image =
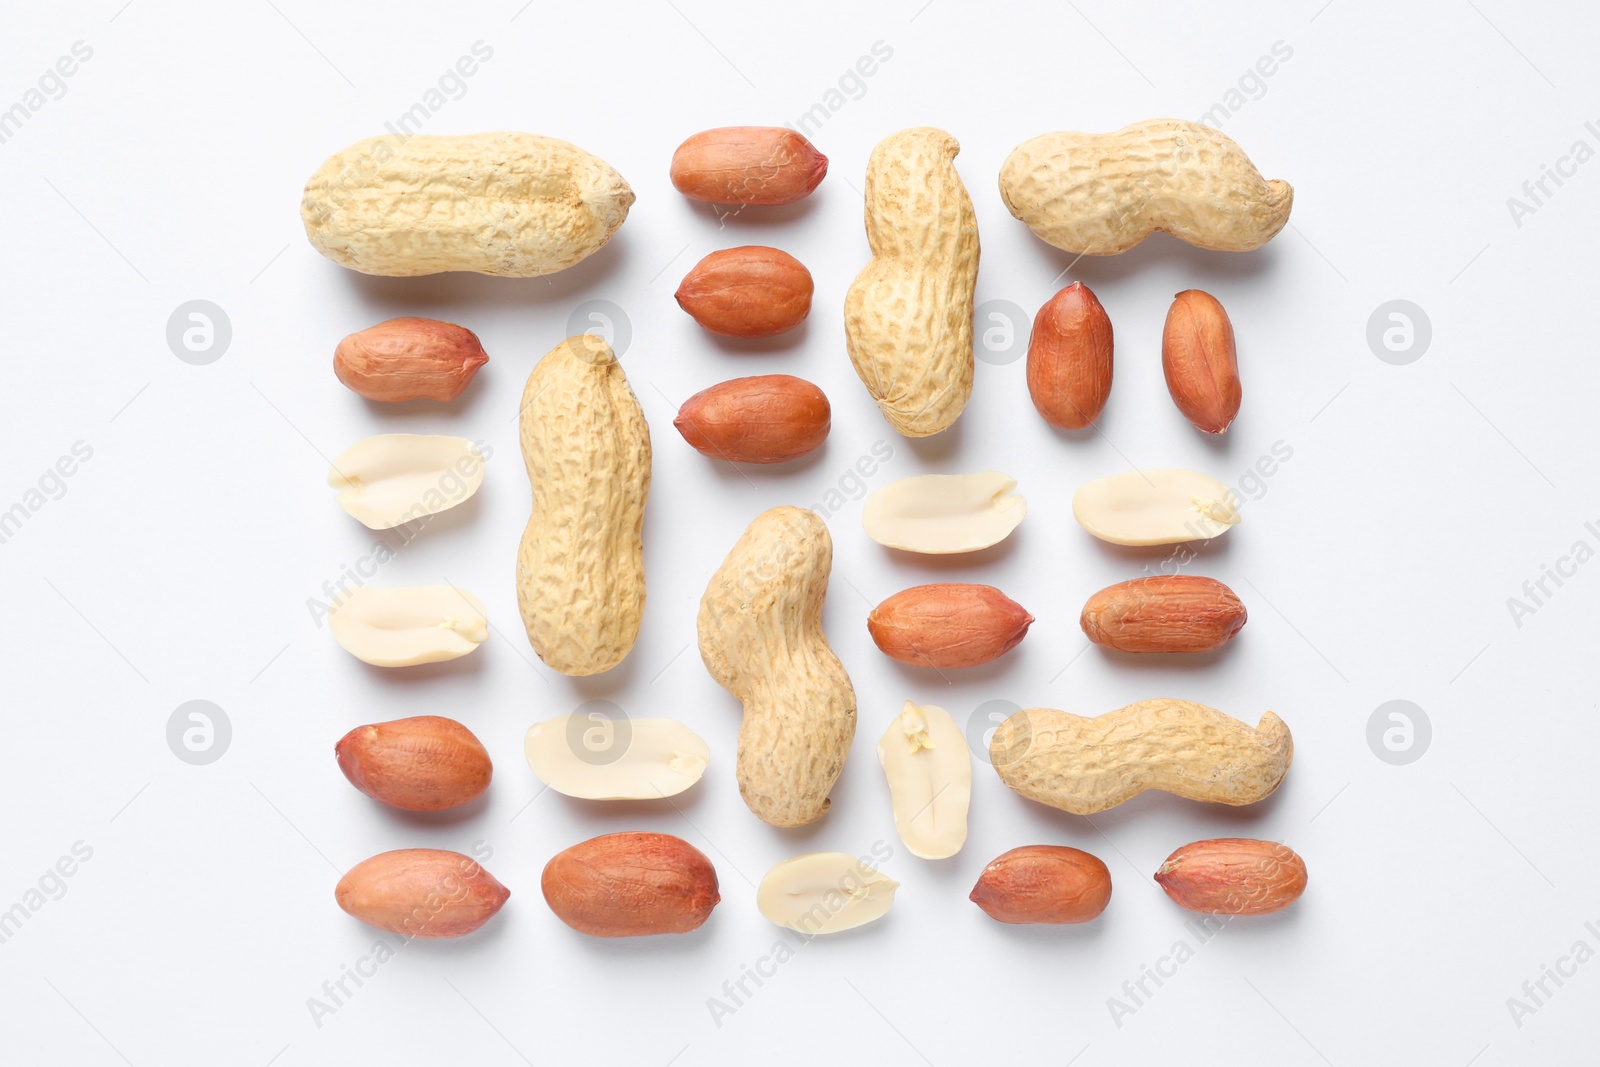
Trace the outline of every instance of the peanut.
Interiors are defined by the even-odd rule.
[[[1232,490],[1213,477],[1196,471],[1176,469],[1137,469],[1086,483],[1075,492],[1072,503],[1074,517],[1088,533],[1110,543],[1133,546],[1165,545],[1218,537],[1240,521],[1237,498]]]
[[[1011,716],[996,729],[990,744],[991,761],[1004,783],[1026,798],[1076,814],[1092,814],[1109,809],[1151,788],[1193,800],[1232,805],[1250,804],[1269,796],[1280,784],[1292,761],[1293,745],[1288,727],[1269,710],[1255,729],[1210,707],[1180,700],[1154,698],[1091,719],[1048,708],[1025,709]]]
[[[1217,839],[1194,842],[1177,849],[1161,866],[1153,877],[1174,902],[1191,911],[1229,915],[1262,915],[1282,910],[1301,896],[1307,884],[1307,871],[1303,860],[1293,850],[1280,843],[1251,839]]]
[[[775,924],[811,936],[838,933],[875,921],[890,911],[899,883],[885,876],[864,859],[840,852],[819,852],[797,856],[774,865],[761,880],[757,890],[757,906],[762,915]]]
[[[449,401],[458,397],[489,358],[474,332],[454,324],[426,318],[404,317],[391,319],[345,337],[335,349],[334,367],[337,378],[353,391],[372,401],[395,402],[422,399]]]
[[[1203,249],[1246,252],[1267,243],[1288,222],[1294,192],[1287,182],[1265,180],[1236,143],[1215,129],[1179,119],[1157,119],[1136,123],[1110,134],[1048,133],[1022,143],[1006,158],[1000,173],[1000,193],[1012,215],[1027,224],[1037,237],[1056,247],[1075,254],[1112,255],[1128,250],[1156,231],[1164,231]]]
[[[1187,290],[1177,294],[1165,320],[1162,347],[1163,368],[1170,395],[1181,412],[1197,428],[1210,434],[1224,434],[1238,413],[1242,396],[1234,334],[1228,315],[1216,298],[1200,290]]]
[[[704,455],[729,461],[764,464],[780,463],[804,456],[822,445],[831,427],[831,405],[821,390],[810,382],[788,375],[764,375],[729,380],[696,393],[683,404],[673,424],[687,442]]]
[[[769,337],[791,330],[806,318],[810,310],[814,285],[810,272],[797,259],[778,249],[765,246],[744,246],[714,251],[689,270],[674,295],[679,305],[703,328],[715,334],[745,338]]]
[[[863,508],[862,525],[869,538],[887,547],[926,554],[958,554],[988,548],[1007,538],[1027,514],[1026,500],[1011,491],[1017,486],[1015,480],[997,470],[965,475],[917,475],[899,479],[873,492]]]
[[[911,587],[888,598],[870,612],[867,625],[873,640],[886,655],[907,664],[938,669],[972,667],[994,660],[1021,642],[1035,618],[995,587],[975,584],[947,583]]]
[[[372,530],[390,529],[452,508],[472,497],[481,485],[484,475],[483,462],[487,455],[479,446],[464,438],[443,435],[379,434],[364,439],[341,453],[331,464],[327,477],[328,485],[338,491],[337,502],[346,512]]]
[[[709,761],[710,751],[705,741],[683,724],[671,719],[651,718],[610,720],[601,715],[580,716],[574,713],[533,725],[525,735],[524,752],[531,769],[546,785],[564,795],[591,800],[651,800],[679,794],[700,780]]]
[[[524,389],[520,418],[520,440],[533,495],[533,509],[520,543],[517,566],[518,601],[529,639],[539,658],[564,675],[589,675],[612,668],[625,657],[637,638],[645,595],[642,544],[643,514],[651,478],[651,448],[647,423],[612,349],[596,335],[581,334],[562,341],[535,366]]]
[[[490,636],[484,605],[471,593],[450,585],[391,588],[361,585],[338,603],[329,617],[329,629],[341,647],[365,663],[386,668],[401,667],[447,661],[472,653]]]
[[[1079,622],[1085,634],[1096,644],[1130,653],[1204,653],[1214,651],[1233,638],[1247,621],[1246,609],[1229,587],[1211,578],[1187,575],[1161,575],[1122,582],[1096,592],[1084,606]]]
[[[602,835],[569,847],[548,861],[541,878],[542,891],[551,910],[570,928],[591,936],[608,938],[691,932],[703,925],[720,899],[715,868],[701,851],[673,835],[645,832],[627,832]]]
[[[723,204],[773,206],[791,203],[808,196],[825,177],[828,161],[804,136],[782,127],[722,127],[696,133],[684,141],[673,154],[669,174],[674,187],[691,200]]]
[[[1028,389],[1036,409],[1048,424],[1060,429],[1075,430],[1089,426],[1099,416],[1109,398],[1113,369],[1113,334],[1110,320],[1092,290],[1076,281],[1046,302],[1036,315],[1029,341],[1026,364]]]
[[[865,186],[865,223],[873,258],[850,286],[845,305],[846,344],[856,371],[893,428],[905,436],[922,437],[943,431],[957,419],[969,398],[974,377],[973,300],[979,257],[978,230],[972,203],[951,161],[960,150],[956,139],[942,130],[923,127],[904,130],[881,141],[870,155]]]
[[[438,811],[460,806],[478,798],[489,786],[493,767],[484,746],[468,728],[453,719],[436,716],[418,716],[358,727],[345,735],[336,745],[335,756],[345,777],[364,794],[384,804],[409,811]]]
[[[627,182],[603,160],[565,141],[526,133],[500,132],[456,136],[420,135],[367,138],[326,159],[305,186],[301,212],[308,238],[317,250],[340,265],[373,275],[413,276],[460,270],[515,278],[545,275],[573,266],[605,245],[626,217],[635,197]]]
[[[1090,921],[1102,914],[1109,901],[1112,889],[1110,874],[1105,864],[1092,854],[1066,846],[1034,845],[1011,849],[986,866],[968,897],[993,919],[1007,924],[1072,924]]]
[[[511,893],[472,858],[453,851],[419,848],[390,851],[372,857],[354,866],[341,878],[335,889],[336,901],[345,912],[371,926],[408,938],[454,938],[473,932],[495,916]]]
[[[796,827],[818,820],[829,807],[828,793],[840,774],[856,728],[856,698],[850,679],[822,633],[821,613],[832,561],[832,542],[824,522],[813,511],[785,506],[766,510],[751,523],[708,584],[700,605],[697,626],[701,657],[714,680],[743,703],[744,715],[738,741],[737,776],[742,797],[753,813],[773,826]]]
[[[877,754],[887,780],[896,830],[911,854],[926,859],[944,859],[958,854],[967,837],[972,778],[971,755],[965,736],[947,711],[939,707],[906,701],[900,714],[892,720],[877,744]]]

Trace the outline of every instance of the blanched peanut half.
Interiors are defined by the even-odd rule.
[[[867,500],[863,514],[863,527],[870,538],[888,547],[927,554],[950,554],[975,551],[992,546],[1007,537],[1026,515],[1026,500],[1012,493],[1016,480],[998,471],[961,475],[922,475],[900,479],[877,490]]]
[[[329,618],[330,629],[340,645],[363,662],[382,667],[400,667],[451,660],[471,653],[490,635],[483,605],[472,594],[448,585],[392,588],[359,587],[333,611]]]
[[[388,529],[454,507],[472,496],[483,482],[483,458],[471,442],[461,437],[405,434],[387,434],[367,437],[334,459],[328,475],[328,484],[339,491],[339,506],[371,529]]]
[[[962,731],[943,708],[906,702],[901,713],[891,722],[878,744],[877,753],[887,778],[897,831],[911,854],[926,859],[945,859],[958,853],[966,840],[972,778],[970,750]]]
[[[525,755],[534,773],[551,788],[568,796],[594,800],[655,799],[679,794],[701,779],[711,754],[707,743],[682,723],[669,719],[620,719],[570,714],[532,725],[525,737]]]
[[[758,887],[757,904],[761,914],[773,923],[809,935],[836,933],[860,926],[882,917],[890,908],[899,883],[885,877],[863,859],[839,852],[810,853],[781,862],[769,870]]]
[[[1096,537],[1111,543],[1134,546],[1165,545],[1217,537],[1239,522],[1238,501],[1231,490],[1215,478],[1196,471],[1176,469],[1136,470],[1089,482],[1079,488],[1073,498],[1073,515],[1083,528]]]

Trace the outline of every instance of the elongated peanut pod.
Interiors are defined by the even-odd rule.
[[[1294,190],[1283,180],[1265,180],[1240,147],[1223,133],[1198,123],[1170,118],[1138,122],[1110,134],[1060,132],[1043,134],[1019,145],[1005,160],[1000,173],[1000,192],[1009,210],[1045,242],[1076,254],[1113,255],[1130,249],[1158,230],[1204,249],[1245,252],[1264,245],[1288,223]]]
[[[565,675],[590,675],[616,666],[633,646],[639,630],[645,594],[642,545],[643,514],[651,477],[651,446],[645,418],[611,348],[595,335],[581,334],[563,341],[536,365],[524,390],[520,419],[521,445],[532,489],[533,507],[518,550],[517,596],[529,640],[541,659]]]
[[[1146,790],[1160,790],[1194,800],[1232,805],[1252,804],[1271,794],[1281,782],[1293,758],[1293,742],[1288,728],[1278,716],[1268,711],[1255,728],[1216,710],[1187,700],[1159,699],[1142,701],[1092,719],[1045,707],[1022,710],[997,727],[990,745],[991,761],[1002,780],[1023,797],[1076,814],[1093,814],[1115,806]]]
[[[563,140],[526,133],[497,132],[452,136],[422,134],[382,136],[360,141],[329,157],[308,180],[302,200],[302,220],[312,247],[338,264],[363,273],[387,276],[416,276],[456,270],[519,278],[546,275],[574,265],[604,246],[625,219],[636,197],[626,181],[603,160]]]

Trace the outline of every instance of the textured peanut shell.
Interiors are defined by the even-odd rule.
[[[515,278],[547,275],[574,265],[604,246],[625,219],[636,197],[625,179],[601,159],[563,140],[526,133],[495,132],[466,135],[381,136],[361,141],[329,157],[310,178],[304,190],[301,214],[311,245],[334,262],[363,273],[388,276],[413,276],[460,270]]]
[[[845,303],[846,344],[855,369],[892,427],[904,436],[921,437],[940,432],[956,421],[970,396],[973,380],[973,299],[979,259],[978,229],[971,201],[952,163],[960,148],[955,138],[940,129],[921,127],[901,131],[879,142],[870,157],[865,184],[865,222],[872,259],[851,284]]]
[[[1074,254],[1109,255],[1125,252],[1156,231],[1164,231],[1200,248],[1223,251],[1248,251],[1262,246],[1283,228],[1290,214],[1294,190],[1283,180],[1265,180],[1235,141],[1213,128],[1180,119],[1155,119],[1133,124],[1108,135],[1073,132],[1048,133],[1022,143],[1006,158],[1000,173],[1000,192],[1010,212],[1045,242]]]
[[[616,666],[633,646],[639,630],[645,595],[642,550],[643,513],[651,481],[651,448],[647,423],[612,349],[596,335],[580,334],[562,342],[535,365],[524,390],[520,415],[521,444],[534,502],[517,555],[517,592],[522,616],[532,647],[546,664],[567,675],[590,675]]]
[[[832,561],[832,540],[821,518],[807,509],[780,505],[761,514],[746,529],[708,585],[697,616],[700,655],[712,677],[745,705],[738,745],[737,777],[743,798],[752,812],[772,826],[799,827],[820,818],[829,805],[828,793],[839,776],[856,728],[856,698],[850,679],[824,637],[820,618]]]
[[[1251,804],[1269,796],[1280,784],[1292,761],[1293,747],[1289,728],[1272,712],[1265,713],[1256,729],[1205,705],[1173,699],[1156,699],[1139,702],[1091,719],[1048,708],[1025,709],[1011,716],[996,729],[990,745],[991,760],[1003,782],[1026,798],[1076,814],[1092,814],[1109,809],[1146,790],[1161,790],[1192,800],[1233,805]]]

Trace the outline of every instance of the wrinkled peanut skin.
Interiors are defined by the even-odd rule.
[[[474,932],[497,913],[509,897],[509,891],[472,858],[453,851],[420,848],[396,850],[376,855],[348,870],[334,889],[337,903],[347,913],[369,925],[404,937],[451,938]]]
[[[1090,921],[1099,916],[1108,904],[1112,888],[1110,874],[1105,864],[1092,854],[1066,846],[1034,845],[1011,849],[986,866],[968,898],[999,922],[1014,924],[1072,924]]]
[[[1174,403],[1195,427],[1209,434],[1224,434],[1239,412],[1242,396],[1235,338],[1231,322],[1219,300],[1202,290],[1186,290],[1176,295],[1167,315],[1163,332],[1162,355],[1164,375]]]
[[[441,716],[418,716],[358,727],[346,734],[336,745],[336,757],[342,773],[359,791],[389,806],[412,811],[438,811],[460,806],[480,796],[488,787],[493,772],[490,757],[477,737],[461,723]]]
[[[727,461],[766,464],[779,463],[804,456],[822,445],[831,427],[831,407],[823,391],[809,381],[786,375],[765,375],[730,380],[708,388],[687,399],[673,424],[690,445],[706,456]]]
[[[1092,719],[1048,708],[1025,709],[1011,716],[994,731],[990,747],[991,762],[1004,783],[1026,798],[1076,814],[1093,814],[1109,809],[1151,788],[1194,800],[1232,805],[1253,804],[1277,790],[1293,758],[1293,743],[1287,726],[1273,712],[1266,712],[1255,729],[1208,706],[1174,699],[1156,699],[1139,702]]]
[[[1218,650],[1237,634],[1248,618],[1244,605],[1229,587],[1214,579],[1193,575],[1160,575],[1117,583],[1093,594],[1083,608],[1079,622],[1086,636],[1096,644],[1129,653],[1204,653]]]
[[[959,668],[975,666],[995,660],[1021,642],[1035,618],[995,587],[980,584],[942,583],[912,587],[889,597],[870,612],[867,626],[874,642],[887,656],[911,665],[935,668]]]
[[[673,187],[692,200],[728,205],[776,206],[792,203],[809,195],[826,176],[829,161],[804,136],[782,127],[745,127],[721,127],[696,133],[684,141],[675,152],[669,169]]]
[[[1299,898],[1306,888],[1308,877],[1304,860],[1286,845],[1271,841],[1233,838],[1198,841],[1179,848],[1165,861],[1153,877],[1172,900],[1188,910],[1213,914],[1236,915],[1265,915],[1281,910]]]
[[[647,832],[625,832],[599,836],[569,847],[548,861],[541,878],[541,888],[551,910],[568,926],[590,936],[610,938],[689,932],[703,925],[720,899],[717,875],[709,859],[699,850],[676,836]]]
[[[814,286],[811,274],[797,259],[778,249],[765,246],[741,246],[712,252],[690,269],[674,295],[679,304],[703,328],[718,335],[748,338],[775,336],[795,328],[809,315]]]
[[[346,336],[335,349],[334,367],[337,378],[348,388],[371,401],[398,402],[419,399],[447,401],[457,398],[489,359],[475,333],[463,327],[438,320],[401,316]]]
[[[1027,351],[1026,373],[1029,392],[1036,409],[1046,422],[1059,429],[1076,430],[1089,426],[1099,417],[1110,395],[1113,371],[1113,331],[1108,315],[1090,288],[1076,281],[1045,302],[1035,317]]]

